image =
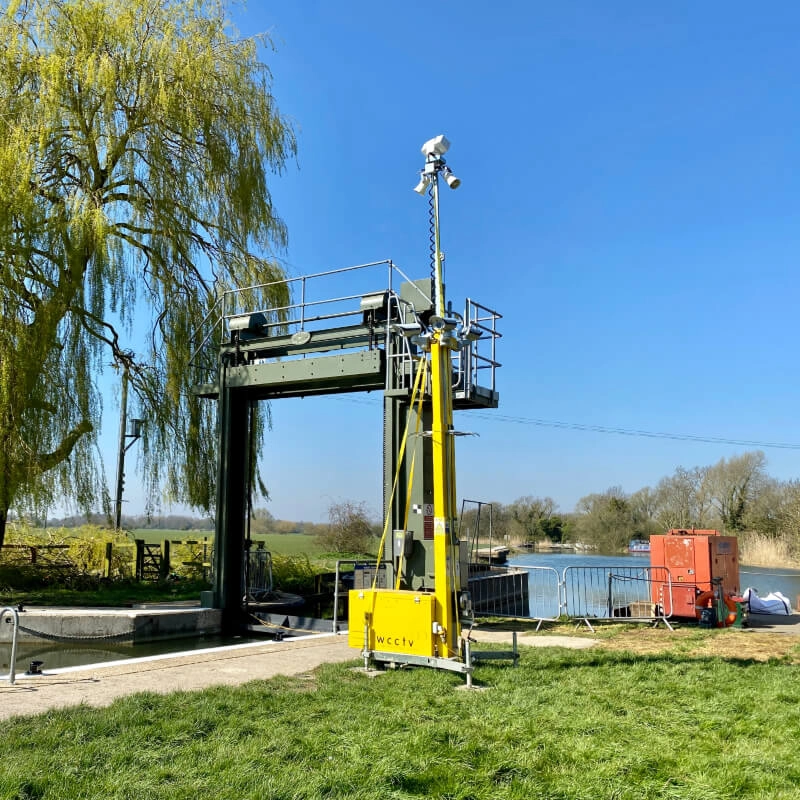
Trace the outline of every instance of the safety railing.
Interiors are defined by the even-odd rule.
[[[391,571],[393,565],[390,560],[375,561],[345,559],[336,561],[333,611],[332,628],[333,633],[339,633],[339,605],[341,590],[348,591],[355,588],[370,588],[373,584],[378,588],[389,588],[392,576]],[[345,572],[341,571],[343,566],[349,566],[354,569]]]
[[[19,626],[19,617],[18,610],[11,607],[5,607],[0,610],[0,624],[2,624],[4,616],[8,615],[12,618],[5,620],[9,624],[13,624],[13,629],[11,637],[10,671],[8,675],[4,676],[13,686],[16,678],[16,663],[17,641]]]
[[[467,297],[463,322],[464,328],[479,333],[480,337],[469,341],[468,345],[454,355],[453,362],[457,377],[455,389],[463,390],[468,396],[474,387],[483,387],[495,392],[496,382],[496,371],[501,365],[497,360],[497,340],[503,336],[497,329],[498,321],[503,317],[499,313]]]
[[[261,315],[262,327],[266,335],[292,334],[330,328],[335,323],[343,325],[363,315],[361,300],[364,296],[386,292],[394,294],[402,281],[411,281],[390,259],[324,271],[313,274],[224,291],[202,321],[192,338],[193,348],[190,365],[202,371],[213,372],[217,369],[218,345],[228,339],[232,320],[245,314],[252,316]],[[274,298],[283,295],[286,299],[285,303],[275,302]],[[420,291],[420,301],[425,299]]]
[[[257,321],[264,336],[308,335],[340,326],[363,324],[366,311],[374,310],[376,341],[385,349],[387,360],[387,389],[411,388],[418,348],[392,328],[419,322],[419,311],[429,308],[431,300],[391,259],[319,272],[309,275],[223,291],[192,336],[192,353],[189,363],[196,372],[196,379],[200,384],[212,380],[217,370],[220,345],[231,340],[231,334],[237,327],[237,319],[245,315]],[[495,373],[500,364],[497,360],[498,321],[502,315],[468,298],[463,315],[450,309],[447,313],[457,318],[473,335],[453,356],[456,390],[468,394],[478,386],[495,392]],[[409,288],[401,295],[400,289],[405,283]]]
[[[247,549],[243,554],[242,593],[245,601],[256,601],[262,599],[273,590],[272,558],[270,552],[262,548]]]
[[[560,575],[553,567],[516,566],[496,568],[483,575],[471,576],[469,582],[473,611],[476,616],[511,616],[544,622],[553,621],[563,616],[583,620],[590,628],[592,620],[661,621],[668,625],[673,610],[671,574],[667,568],[655,566],[567,566]]]

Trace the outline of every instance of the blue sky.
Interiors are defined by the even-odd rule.
[[[422,163],[421,142],[442,132],[453,142],[447,158],[463,185],[442,197],[442,237],[447,259],[447,293],[457,309],[469,295],[502,312],[498,411],[458,415],[455,427],[480,434],[458,440],[458,497],[506,502],[522,495],[551,496],[568,512],[581,496],[616,485],[633,492],[684,466],[706,465],[753,447],[625,436],[530,424],[534,420],[800,445],[797,320],[800,237],[800,104],[797,100],[799,5],[783,1],[757,7],[740,2],[484,2],[395,3],[307,0],[278,4],[252,1],[234,15],[242,34],[269,31],[278,51],[263,53],[272,70],[277,104],[298,129],[299,157],[272,184],[273,198],[291,233],[285,264],[293,276],[390,257],[414,278],[428,274],[426,201],[411,191]],[[380,397],[354,396],[276,402],[263,469],[273,497],[269,509],[279,518],[324,520],[329,503],[350,498],[380,511],[382,447]],[[800,450],[764,448],[770,474],[785,480],[800,477]]]

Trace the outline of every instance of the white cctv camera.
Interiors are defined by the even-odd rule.
[[[450,146],[449,140],[443,135],[440,135],[425,142],[422,146],[421,151],[426,157],[433,156],[441,156],[446,153]]]

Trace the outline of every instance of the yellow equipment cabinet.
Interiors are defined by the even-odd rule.
[[[428,657],[433,656],[439,648],[440,637],[434,634],[436,600],[434,595],[416,592],[384,589],[365,589],[349,591],[349,620],[348,643],[350,647],[364,649],[365,623],[368,629],[368,650]]]

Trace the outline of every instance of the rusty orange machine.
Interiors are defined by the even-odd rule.
[[[653,584],[653,602],[664,606],[664,613],[678,618],[697,618],[698,596],[714,592],[721,586],[721,597],[739,595],[739,578],[738,545],[736,536],[722,536],[719,531],[710,529],[671,529],[667,533],[650,537],[650,565],[667,568],[671,579],[672,608],[668,608],[669,599],[663,591],[663,587]]]

